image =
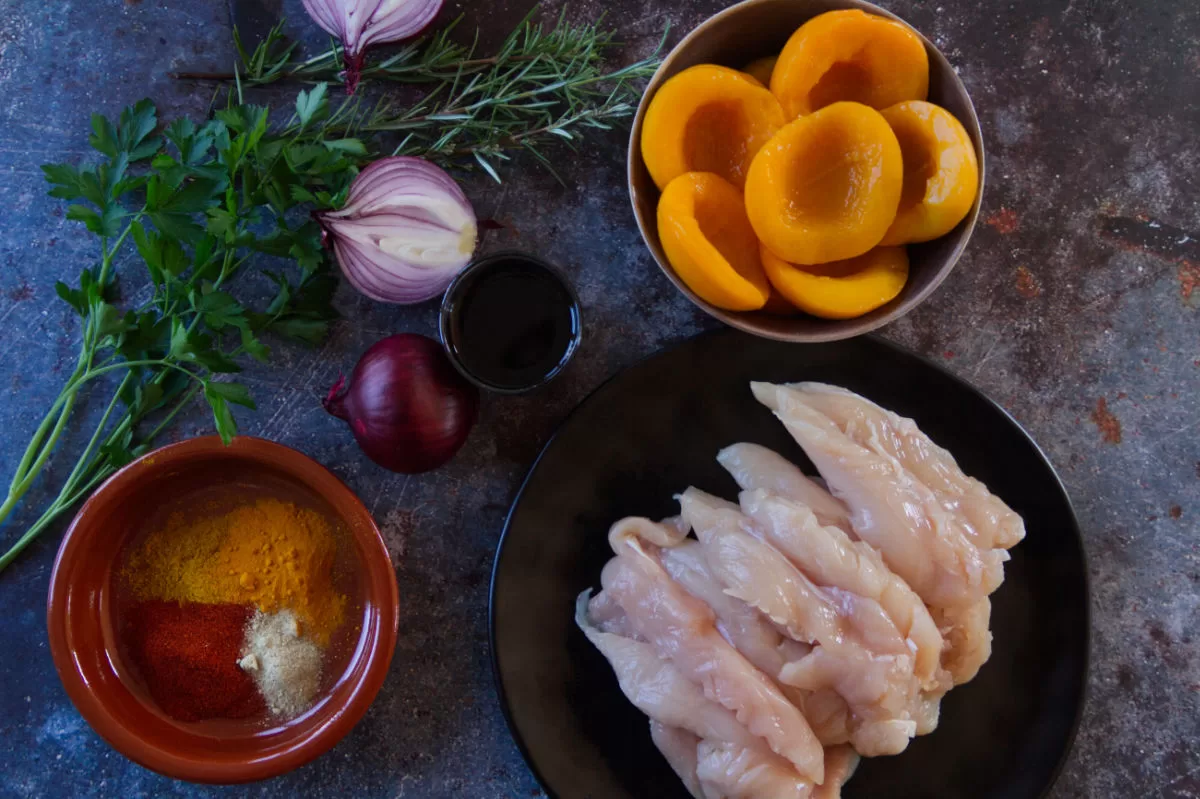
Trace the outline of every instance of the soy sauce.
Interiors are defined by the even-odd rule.
[[[485,258],[468,267],[448,290],[442,309],[442,337],[449,355],[465,375],[487,389],[503,392],[520,392],[540,386],[556,375],[568,361],[580,339],[581,327],[578,299],[556,269],[530,256],[506,252]]]

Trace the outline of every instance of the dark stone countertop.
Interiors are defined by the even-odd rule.
[[[1026,426],[1059,470],[1076,504],[1089,552],[1095,614],[1090,695],[1078,740],[1053,797],[1200,797],[1200,289],[1200,5],[1192,0],[939,0],[895,0],[888,5],[936,41],[961,72],[979,111],[990,153],[982,221],[963,261],[931,299],[882,334],[936,359],[998,400]],[[372,303],[343,287],[337,301],[346,318],[321,350],[279,346],[273,364],[247,377],[262,410],[241,416],[244,431],[295,446],[329,465],[361,495],[386,531],[404,600],[399,645],[388,682],[362,723],[332,752],[289,776],[241,789],[209,789],[167,781],[124,760],[91,732],[67,699],[51,665],[44,632],[44,597],[59,530],[46,535],[0,581],[0,796],[253,796],[524,797],[541,795],[508,735],[491,681],[486,642],[487,577],[506,508],[531,460],[565,414],[605,377],[672,342],[713,325],[662,277],[640,242],[625,195],[622,135],[613,134],[562,160],[566,188],[524,162],[513,166],[501,188],[477,179],[466,184],[479,212],[508,226],[487,236],[486,249],[519,245],[564,266],[574,278],[587,311],[587,340],[571,369],[548,389],[527,398],[486,398],[481,421],[461,455],[439,473],[411,478],[385,473],[357,455],[343,424],[322,412],[317,397],[375,339],[396,331],[435,332],[435,307],[396,308]],[[9,474],[75,352],[78,327],[52,288],[56,278],[73,282],[94,256],[94,240],[63,218],[63,204],[46,196],[40,163],[86,158],[88,118],[150,95],[166,117],[204,112],[208,90],[169,79],[171,68],[222,69],[232,61],[228,16],[222,0],[11,0],[0,19],[0,185],[9,213],[0,238],[0,381],[9,391],[0,411],[0,474]],[[647,52],[668,20],[676,38],[724,3],[575,0],[567,12],[581,21],[605,11],[633,53]],[[449,4],[493,41],[526,11],[531,0]],[[7,543],[49,493],[41,483],[4,533]],[[178,429],[183,436],[208,429],[199,407]],[[286,0],[295,28],[304,23],[298,0]],[[48,474],[63,478],[66,458]]]

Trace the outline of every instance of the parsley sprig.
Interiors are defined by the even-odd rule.
[[[312,343],[320,342],[333,315],[329,300],[336,285],[317,224],[299,206],[325,208],[338,206],[367,151],[361,141],[333,132],[326,88],[322,83],[298,95],[294,114],[272,130],[268,108],[231,102],[201,126],[181,118],[160,131],[155,106],[146,99],[124,110],[116,121],[95,114],[89,142],[100,158],[92,165],[51,164],[43,167],[53,196],[70,202],[66,218],[80,222],[97,238],[99,264],[83,270],[77,285],[56,284],[56,293],[78,313],[82,331],[77,363],[21,456],[0,511],[1,525],[43,471],[84,393],[111,389],[112,395],[83,451],[46,509],[0,559],[2,570],[45,528],[116,470],[144,452],[198,394],[210,405],[217,432],[227,441],[238,431],[230,406],[255,407],[247,387],[232,379],[247,359],[266,361],[271,353],[263,334],[275,334]],[[148,297],[124,305],[118,298],[115,265],[139,261],[151,285]],[[235,294],[235,286],[249,286],[243,294],[260,295],[263,280],[273,288],[259,304]],[[269,271],[267,256],[279,256],[295,265],[285,270]],[[248,268],[260,277],[239,280]]]
[[[89,142],[99,157],[92,166],[44,165],[53,196],[70,202],[66,218],[82,223],[97,239],[99,263],[82,271],[77,285],[56,284],[57,293],[77,312],[82,328],[76,365],[20,458],[0,511],[2,527],[43,470],[70,423],[75,406],[83,395],[111,389],[111,396],[82,453],[46,508],[0,559],[1,571],[38,535],[114,471],[144,453],[198,395],[210,406],[218,433],[227,441],[238,431],[231,406],[255,407],[247,387],[233,379],[243,364],[271,356],[263,336],[278,335],[316,344],[325,335],[335,278],[311,211],[340,207],[358,168],[374,155],[418,155],[448,165],[480,169],[499,182],[498,167],[523,151],[554,173],[546,144],[577,146],[582,137],[633,115],[642,82],[657,68],[659,54],[610,71],[606,61],[620,43],[597,24],[573,25],[560,16],[551,27],[523,19],[491,57],[451,40],[450,28],[399,49],[362,70],[365,79],[415,92],[410,98],[387,91],[368,101],[362,93],[330,103],[328,84],[340,80],[341,50],[336,46],[305,62],[282,36],[282,23],[250,53],[237,42],[242,68],[228,75],[189,73],[178,78],[231,80],[225,107],[201,125],[183,118],[161,128],[154,106],[146,100],[124,110],[115,121],[94,115]],[[243,89],[285,79],[316,84],[298,94],[289,117],[271,119],[267,107],[245,103]],[[138,263],[146,271],[149,295],[126,303],[118,297],[115,269],[119,261],[123,272]],[[242,288],[270,283],[269,300],[254,302],[263,292]],[[272,257],[291,266],[271,271]]]

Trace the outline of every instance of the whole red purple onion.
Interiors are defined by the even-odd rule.
[[[464,444],[477,415],[479,390],[459,374],[449,361],[438,342],[418,334],[397,334],[379,341],[364,353],[347,382],[342,376],[332,388],[322,404],[329,413],[348,422],[359,447],[374,462],[392,471],[409,474],[425,472],[445,465]]]

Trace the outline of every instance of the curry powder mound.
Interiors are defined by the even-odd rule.
[[[265,614],[290,608],[302,624],[302,632],[324,648],[345,615],[346,598],[334,589],[332,576],[337,543],[327,521],[317,512],[274,499],[261,499],[218,516],[174,513],[163,527],[150,533],[130,554],[121,575],[138,600],[170,600],[179,602],[252,604]]]

